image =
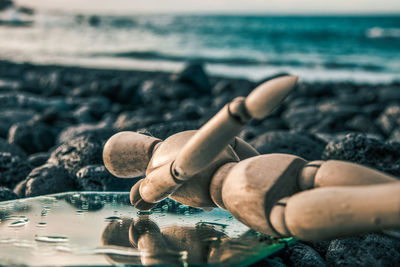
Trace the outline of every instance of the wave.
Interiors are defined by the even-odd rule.
[[[369,38],[400,38],[400,28],[387,28],[373,27],[366,30],[366,36]]]
[[[339,62],[335,60],[320,62],[313,62],[302,60],[284,59],[284,58],[277,60],[267,60],[252,58],[230,57],[217,57],[195,56],[186,56],[182,55],[166,54],[154,51],[131,51],[129,52],[105,53],[99,53],[91,54],[92,57],[107,57],[126,58],[142,60],[161,60],[173,62],[198,62],[212,64],[219,64],[235,66],[266,66],[283,67],[287,66],[294,67],[320,68],[331,69],[355,69],[371,71],[383,71],[386,69],[381,65],[365,63]]]

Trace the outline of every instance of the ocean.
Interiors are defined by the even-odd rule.
[[[30,62],[38,64],[57,64],[104,68],[176,71],[182,68],[187,61],[202,61],[210,74],[229,77],[240,77],[256,80],[281,72],[288,72],[297,74],[307,81],[348,81],[374,83],[387,83],[400,79],[400,16],[272,16],[238,15],[146,15],[124,16],[99,16],[95,17],[67,14],[37,13],[33,18],[33,24],[28,27],[12,27],[0,26],[0,59],[21,62]]]

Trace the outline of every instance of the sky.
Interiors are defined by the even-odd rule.
[[[400,14],[400,0],[332,0],[328,1],[322,0],[190,0],[89,0],[14,0],[17,4],[29,6],[42,9],[59,10],[66,12],[94,13],[125,14],[148,13],[216,13],[221,14],[225,13],[234,14],[246,13],[269,14],[358,14],[372,13],[374,14],[391,13]]]

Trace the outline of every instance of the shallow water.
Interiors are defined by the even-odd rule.
[[[27,265],[36,266],[57,265],[61,266],[72,265],[161,264],[229,264],[248,265],[283,247],[285,243],[294,241],[290,239],[280,241],[255,233],[232,217],[228,212],[218,209],[208,212],[184,206],[170,200],[165,201],[150,212],[142,213],[129,205],[129,193],[91,193],[65,193],[5,202],[0,203],[0,265]],[[46,215],[42,216],[45,209]]]

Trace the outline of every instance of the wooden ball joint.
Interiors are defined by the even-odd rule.
[[[277,237],[293,236],[305,240],[320,240],[386,229],[400,229],[400,183],[398,179],[389,175],[360,165],[336,160],[308,162],[298,156],[286,154],[271,154],[261,155],[247,143],[236,136],[251,118],[262,119],[281,103],[297,83],[298,76],[287,75],[279,77],[265,82],[252,91],[246,98],[240,97],[223,107],[216,115],[197,131],[184,131],[171,136],[164,141],[132,132],[121,132],[110,138],[104,147],[103,156],[105,165],[110,172],[121,178],[134,177],[145,174],[147,176],[134,185],[131,190],[131,203],[140,209],[147,210],[166,197],[170,197],[186,205],[205,208],[219,207],[228,210],[239,220],[254,230]]]

